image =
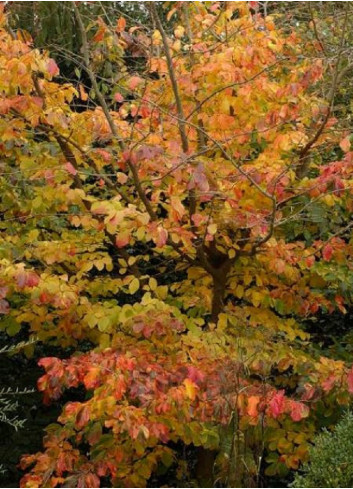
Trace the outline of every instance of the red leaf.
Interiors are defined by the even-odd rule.
[[[78,429],[82,428],[87,424],[90,419],[90,410],[89,406],[85,405],[84,405],[77,414],[76,417],[76,425]]]
[[[309,415],[309,409],[307,406],[300,402],[295,401],[291,401],[290,406],[290,415],[293,421],[299,421]]]
[[[333,249],[331,245],[330,244],[326,244],[322,251],[322,255],[325,261],[330,261],[330,260],[332,257],[333,253]]]
[[[188,378],[197,384],[201,383],[205,378],[205,374],[195,367],[193,366],[191,366],[187,368],[188,374]]]
[[[306,266],[307,264],[308,268],[312,268],[311,267],[315,262],[315,257],[313,255],[306,257]]]
[[[323,388],[325,392],[330,392],[328,391],[332,390],[336,383],[336,376],[332,374],[331,373],[322,383],[322,388]]]
[[[85,384],[86,389],[92,389],[96,388],[99,384],[100,367],[91,367],[89,371],[85,376],[83,380],[84,386]]]

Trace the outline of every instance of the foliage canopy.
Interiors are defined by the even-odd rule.
[[[235,485],[259,476],[265,451],[267,475],[282,474],[307,459],[309,442],[323,419],[349,403],[353,385],[353,372],[344,362],[318,356],[300,322],[318,312],[345,311],[353,290],[351,229],[353,156],[348,135],[337,130],[330,110],[342,62],[338,56],[328,101],[319,98],[316,88],[325,72],[322,60],[303,57],[301,36],[276,29],[273,17],[260,15],[256,2],[178,3],[166,16],[174,25],[172,34],[167,34],[154,3],[147,4],[155,30],[151,33],[140,27],[128,27],[122,16],[112,28],[100,18],[85,28],[78,4],[72,2],[82,42],[82,63],[91,87],[55,81],[60,71],[48,53],[32,47],[30,38],[22,31],[12,34],[2,13],[0,36],[1,55],[0,146],[1,162],[0,233],[0,297],[1,327],[11,335],[26,327],[42,342],[78,349],[70,359],[44,358],[39,363],[46,370],[38,385],[47,403],[59,399],[64,391],[84,386],[86,399],[67,403],[57,423],[48,427],[43,452],[22,457],[22,468],[30,468],[22,480],[23,487],[96,486],[108,480],[114,485],[143,487],[154,473],[178,464],[172,446],[178,442],[216,451],[215,471],[224,484]],[[111,85],[99,76],[101,63],[107,56],[119,73]],[[144,70],[135,71],[125,63],[127,54],[145,58]],[[334,161],[327,157],[334,148],[342,156]],[[178,471],[181,478],[184,468],[179,462]]]

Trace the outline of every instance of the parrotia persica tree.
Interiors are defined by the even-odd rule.
[[[255,483],[265,467],[268,475],[282,474],[306,460],[308,443],[326,415],[349,403],[353,385],[353,375],[347,364],[316,355],[300,322],[319,311],[330,312],[350,304],[353,279],[351,262],[350,217],[353,207],[352,191],[353,157],[348,136],[337,131],[330,111],[344,61],[340,53],[332,70],[332,89],[327,102],[315,96],[324,68],[321,59],[308,59],[301,55],[302,40],[294,33],[277,31],[272,18],[261,16],[256,2],[177,3],[168,14],[165,28],[154,4],[146,3],[156,30],[150,34],[142,25],[129,27],[122,17],[112,29],[98,19],[85,32],[78,2],[71,5],[83,38],[82,65],[91,82],[90,90],[55,81],[59,69],[48,53],[33,49],[27,33],[7,31],[5,15],[1,15],[0,48],[1,256],[1,327],[12,335],[24,326],[42,342],[75,348],[77,353],[67,359],[44,358],[39,362],[46,372],[38,381],[46,403],[58,400],[65,390],[80,387],[88,392],[83,401],[67,402],[57,423],[48,427],[43,452],[22,457],[23,487],[95,486],[145,486],[154,471],[160,475],[173,466],[179,479],[185,477],[185,460],[179,460],[173,447],[192,444],[215,453],[211,473],[226,485]],[[96,74],[103,55],[120,67],[119,79],[111,86]],[[145,70],[134,73],[123,62],[133,55],[145,58]],[[341,160],[330,162],[329,152],[340,144]]]

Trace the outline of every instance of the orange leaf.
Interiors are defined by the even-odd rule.
[[[125,30],[126,25],[126,21],[124,17],[120,17],[117,21],[117,24],[116,31],[119,33]]]
[[[88,100],[88,96],[82,84],[79,84],[79,89],[80,97],[82,101],[86,101]]]
[[[254,417],[258,416],[258,410],[257,408],[260,401],[260,397],[258,396],[250,396],[247,401],[247,413],[249,416]]]
[[[340,145],[339,143],[341,150],[345,152],[345,153],[349,151],[351,146],[350,137],[351,136],[346,136],[342,141],[341,139]]]

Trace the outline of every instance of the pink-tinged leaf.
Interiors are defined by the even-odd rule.
[[[293,421],[299,421],[308,416],[309,414],[309,408],[304,404],[300,402],[295,401],[291,401],[290,404],[290,415]]]
[[[285,401],[284,390],[280,390],[282,391],[279,391],[274,395],[269,403],[269,413],[273,418],[277,418],[279,416],[284,412],[285,408]]]
[[[129,83],[128,85],[131,91],[132,90],[133,90],[143,81],[142,78],[141,78],[137,76],[133,76],[129,79]]]
[[[311,400],[314,396],[316,392],[316,391],[315,387],[308,383],[307,382],[304,386],[304,393],[302,396],[302,400]]]
[[[199,163],[197,167],[195,168],[188,185],[188,189],[190,190],[196,188],[201,192],[208,192],[209,190],[209,184],[205,173],[205,169],[203,163]]]
[[[333,248],[330,244],[326,244],[322,251],[322,255],[325,261],[330,261],[332,257],[333,253]]]
[[[348,389],[349,393],[353,394],[353,366],[348,373],[347,375],[347,379]]]
[[[44,176],[48,185],[53,186],[54,184],[54,173],[52,169],[49,169],[45,171]]]
[[[1,287],[0,288],[0,298],[5,298],[8,292],[8,288],[7,286],[3,286]]]
[[[220,6],[219,2],[217,2],[211,5],[213,6],[210,7],[210,11],[213,12],[217,11],[218,10]]]
[[[124,150],[122,154],[122,158],[124,162],[129,162],[133,164],[135,164],[138,162],[137,153],[133,151],[128,150]]]
[[[115,92],[114,99],[115,101],[119,103],[121,103],[125,100],[123,96],[118,92],[116,94]]]
[[[9,303],[4,299],[0,299],[0,314],[8,314],[9,310]]]
[[[99,488],[100,486],[100,480],[98,476],[92,473],[87,473],[83,475],[82,475],[78,478],[77,487],[94,488]]]
[[[201,214],[194,214],[192,215],[192,219],[193,223],[197,226],[199,226],[205,221],[205,217]]]
[[[137,157],[140,161],[140,159],[145,159],[150,160],[163,153],[163,149],[158,146],[155,146],[141,145],[138,150],[137,153]]]
[[[130,238],[129,234],[125,233],[122,233],[118,235],[117,234],[115,242],[117,247],[119,248],[123,248],[125,246],[129,243],[129,238]]]
[[[308,268],[311,268],[315,262],[315,258],[312,254],[311,256],[308,256],[305,261],[306,261],[306,264]]]
[[[255,9],[253,10],[258,10],[259,6],[259,2],[257,1],[249,1],[250,8]]]
[[[166,244],[168,237],[168,231],[163,228],[162,226],[158,226],[157,229],[157,238],[155,241],[156,246],[158,247],[162,247]]]
[[[34,272],[30,272],[32,271],[28,272],[27,273],[26,286],[30,287],[34,287],[38,285],[40,279],[38,275]]]
[[[41,97],[33,96],[31,99],[33,103],[37,106],[41,108],[43,107],[43,99]]]
[[[18,288],[23,289],[21,288],[28,287],[34,287],[38,285],[39,281],[39,276],[34,272],[22,270],[20,270],[16,275],[16,281]]]
[[[328,392],[332,390],[336,383],[336,376],[332,374],[326,378],[322,383],[322,387],[325,392]]]
[[[119,172],[115,175],[117,176],[117,181],[121,184],[123,185],[124,184],[128,181],[128,177],[125,173]]]
[[[340,145],[339,143],[341,150],[345,152],[345,153],[349,151],[351,147],[350,136],[346,136],[342,141],[341,139]]]
[[[48,72],[51,76],[55,76],[59,74],[59,69],[55,61],[51,58],[48,61],[47,66]]]
[[[274,271],[278,274],[282,274],[285,270],[285,268],[286,264],[284,260],[280,259],[278,259],[273,262],[273,267]]]
[[[99,149],[101,148],[95,150],[95,153],[99,154],[103,159],[105,162],[109,163],[111,161],[112,157],[111,153],[103,149]]]
[[[24,288],[26,284],[26,272],[23,270],[20,271],[20,272],[16,274],[16,282],[18,287],[20,288]]]
[[[67,162],[65,165],[66,170],[72,175],[75,176],[77,174],[77,170],[74,167],[70,162]]]
[[[187,369],[188,374],[187,374],[189,379],[193,381],[196,384],[202,383],[205,378],[205,374],[195,367],[193,366],[189,366]]]

